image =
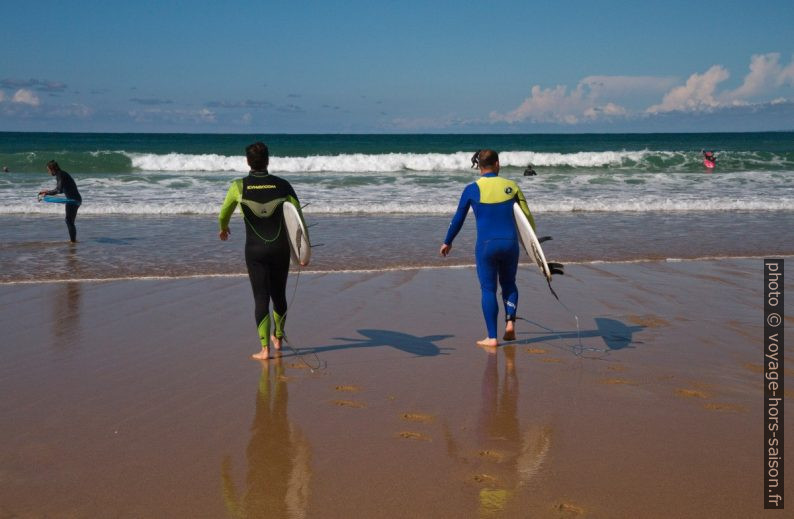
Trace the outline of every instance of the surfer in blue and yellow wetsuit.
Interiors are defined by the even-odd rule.
[[[272,341],[274,349],[281,350],[287,311],[286,287],[290,261],[290,247],[283,219],[282,203],[293,203],[303,220],[298,198],[289,182],[268,173],[269,151],[265,143],[257,142],[246,147],[247,160],[251,170],[247,177],[233,180],[219,213],[220,239],[226,241],[230,234],[229,223],[236,206],[240,204],[246,227],[245,259],[255,301],[255,317],[262,349],[251,357],[258,359],[268,359],[268,342]],[[273,300],[273,320],[274,334],[270,334],[270,304]]]
[[[505,340],[515,340],[515,322],[518,298],[518,290],[515,282],[519,255],[519,240],[513,214],[513,205],[518,203],[534,230],[535,224],[523,194],[515,181],[498,177],[500,168],[498,155],[495,151],[487,149],[477,152],[473,158],[473,167],[479,166],[481,178],[465,187],[440,252],[442,256],[448,256],[453,241],[461,229],[469,209],[473,209],[477,225],[477,239],[475,251],[476,265],[482,293],[482,307],[488,334],[486,338],[477,342],[479,346],[490,347],[498,346],[497,331],[498,306],[496,294],[497,282],[501,286],[506,318]]]

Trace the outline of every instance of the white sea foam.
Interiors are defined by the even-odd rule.
[[[533,177],[524,177],[514,170],[503,173],[506,177],[515,179],[526,195],[533,211],[550,212],[592,211],[607,212],[690,211],[794,211],[794,171],[753,171],[707,174],[700,172],[640,172],[629,169],[605,168],[549,172]],[[303,169],[286,175],[303,201],[312,203],[306,210],[311,213],[418,214],[449,214],[453,212],[463,187],[477,178],[478,174],[467,167],[458,171],[368,171],[349,172],[329,171],[307,172]],[[84,202],[79,214],[132,214],[137,215],[216,214],[232,178],[241,176],[240,172],[160,170],[112,174],[76,175]],[[0,177],[0,214],[26,213],[61,214],[64,206],[37,202],[35,195],[40,189],[52,189],[52,180],[41,176],[26,176],[13,179]],[[571,164],[574,156],[590,165],[599,161],[634,160],[629,155],[601,153],[597,154],[572,154],[565,159]],[[184,157],[207,157],[211,156],[172,155],[171,167],[185,167]],[[344,155],[343,160],[365,160],[366,155]],[[404,167],[406,158],[420,155],[396,154]],[[432,166],[424,154],[422,167]],[[438,155],[440,163],[454,155]],[[188,165],[194,168],[201,165],[195,162]],[[469,158],[459,154],[455,160]],[[353,168],[353,161],[344,167]]]
[[[617,200],[607,197],[582,199],[566,198],[551,200],[536,199],[531,202],[531,210],[538,213],[581,212],[618,212],[623,213],[715,211],[794,211],[794,198],[782,198],[771,200],[764,198],[691,198],[687,199],[658,196],[646,196],[627,200]],[[144,202],[128,200],[85,201],[80,210],[79,215],[105,215],[109,214],[128,215],[217,215],[219,207],[218,199],[193,202],[169,200]],[[383,214],[452,215],[457,205],[451,202],[441,203],[409,201],[401,202],[386,202],[378,200],[362,201],[325,200],[312,200],[305,211],[310,214],[365,214],[374,215]],[[59,204],[41,204],[33,202],[17,202],[0,206],[0,214],[63,214],[63,206]]]
[[[322,155],[299,157],[271,157],[270,171],[274,173],[322,172],[377,173],[408,171],[421,171],[436,172],[469,170],[471,165],[471,152],[458,152],[449,154],[435,153],[418,154],[410,153]],[[651,153],[647,151],[616,151],[565,153],[508,152],[500,153],[500,162],[503,167],[525,167],[530,163],[536,166],[600,167],[638,162]],[[142,171],[189,172],[247,172],[248,168],[244,157],[212,154],[151,154],[129,153],[133,168]]]
[[[159,171],[166,172],[197,171],[222,172],[226,171],[243,172],[249,171],[244,156],[226,156],[214,154],[202,154],[198,155],[174,153],[166,154],[150,154],[128,153],[127,156],[131,159],[133,168],[143,171]]]

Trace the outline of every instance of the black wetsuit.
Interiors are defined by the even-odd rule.
[[[78,210],[82,202],[81,196],[74,180],[69,173],[62,170],[55,171],[56,182],[56,188],[45,193],[47,195],[54,195],[63,193],[70,202],[65,203],[65,209],[66,215],[65,219],[71,241],[76,242],[76,230],[75,221]]]
[[[237,204],[240,203],[246,226],[245,258],[255,302],[255,317],[263,347],[268,344],[270,327],[269,316],[269,302],[273,301],[275,333],[276,337],[283,337],[283,328],[287,310],[286,287],[290,261],[290,247],[283,221],[283,202],[297,204],[297,197],[291,185],[284,179],[271,175],[266,172],[251,172],[247,177],[234,181],[228,192],[219,217],[221,229],[228,229],[228,223]]]

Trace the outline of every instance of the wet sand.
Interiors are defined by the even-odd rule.
[[[0,517],[480,517],[763,517],[762,356],[762,260],[735,260],[572,265],[553,283],[562,300],[579,315],[580,335],[573,317],[553,299],[536,271],[521,268],[518,339],[491,354],[473,345],[484,333],[476,277],[471,267],[352,274],[301,274],[287,327],[291,343],[305,352],[301,358],[289,351],[263,364],[247,358],[257,350],[252,302],[246,277],[0,285],[0,417]],[[794,372],[790,354],[784,361],[788,380]]]

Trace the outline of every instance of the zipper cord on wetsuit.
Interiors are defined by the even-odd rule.
[[[283,222],[283,218],[279,222],[279,227],[276,234],[273,238],[268,240],[260,235],[256,230],[252,223],[248,219],[243,211],[243,216],[244,220],[257,237],[261,239],[264,243],[270,243],[274,242],[279,238],[282,228]]]

